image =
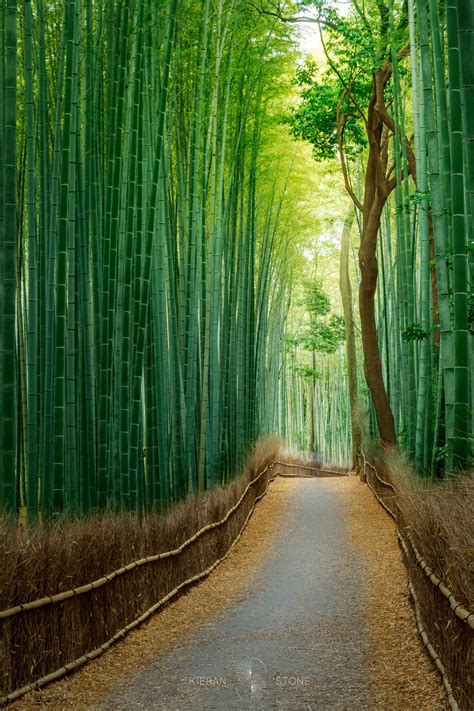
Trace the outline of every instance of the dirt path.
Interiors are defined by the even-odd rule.
[[[243,599],[224,610],[206,626],[196,632],[185,646],[181,645],[162,656],[104,702],[101,709],[162,709],[167,711],[199,709],[243,709],[246,703],[254,709],[367,708],[372,694],[367,676],[360,671],[367,667],[368,644],[361,622],[362,581],[360,560],[355,550],[345,542],[342,503],[333,480],[300,479],[277,485],[289,492],[288,505],[279,525],[274,543]]]
[[[63,708],[110,710],[208,711],[255,709],[315,710],[384,709],[392,711],[446,709],[442,688],[418,641],[406,592],[406,582],[393,528],[368,491],[355,477],[328,479],[277,479],[256,509],[247,530],[229,558],[210,577],[105,656],[70,679],[25,699],[17,708]]]

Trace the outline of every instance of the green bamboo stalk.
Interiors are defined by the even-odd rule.
[[[99,386],[98,478],[98,503],[101,508],[110,500],[118,502],[120,483],[116,469],[110,468],[114,452],[112,448],[113,366],[114,344],[113,340],[115,315],[118,222],[120,213],[119,207],[120,179],[123,118],[125,98],[125,84],[127,45],[127,34],[129,7],[128,3],[119,4],[116,10],[114,1],[110,0],[109,7],[108,67],[109,71],[109,83],[107,89],[108,128],[106,162],[102,274],[101,323],[100,341],[98,362],[100,375]],[[111,33],[113,21],[118,21],[118,31]]]
[[[465,172],[467,231],[469,249],[470,305],[469,325],[470,335],[470,406],[471,418],[469,430],[472,434],[474,430],[474,378],[471,373],[474,361],[474,317],[473,313],[474,295],[473,277],[474,273],[474,234],[472,223],[474,212],[474,119],[473,115],[474,97],[474,10],[471,2],[467,0],[457,0],[456,4],[458,19],[460,60],[462,79],[463,113],[464,118],[465,160],[467,168]],[[474,444],[471,437],[471,457],[474,449]]]
[[[44,451],[43,458],[44,464],[41,477],[41,507],[42,515],[45,519],[49,519],[53,512],[53,473],[54,451],[54,381],[55,373],[54,369],[56,352],[55,329],[55,301],[57,278],[58,240],[58,226],[61,160],[61,119],[63,103],[63,92],[65,57],[65,26],[67,16],[64,12],[63,30],[59,55],[58,78],[56,88],[56,100],[54,130],[53,161],[51,176],[51,203],[50,220],[48,226],[46,254],[47,261],[46,268],[47,277],[46,294],[46,331],[44,364],[45,368],[43,406],[43,433]]]
[[[39,425],[40,429],[39,446],[39,475],[42,483],[45,477],[45,469],[44,465],[46,452],[45,441],[42,435],[44,431],[44,424],[43,420],[45,407],[46,375],[47,294],[47,284],[48,278],[47,267],[48,259],[47,248],[50,223],[50,198],[51,176],[50,155],[48,135],[47,78],[46,61],[45,32],[45,13],[43,0],[38,0],[37,7],[37,23],[38,33],[37,56],[38,96],[38,137],[39,169],[38,193],[39,211],[38,224],[39,246],[39,281],[38,288],[39,310],[39,370],[38,374],[39,382]]]
[[[17,257],[16,194],[17,168],[16,164],[17,72],[17,0],[8,0],[3,8],[4,34],[4,53],[2,37],[2,54],[5,58],[5,68],[3,92],[4,102],[3,161],[3,229],[0,235],[0,252],[2,263],[0,271],[0,311],[2,319],[0,334],[0,467],[2,474],[0,509],[8,513],[15,513],[17,505],[16,471],[17,401],[16,353],[15,340],[16,294]]]
[[[27,509],[30,520],[35,520],[38,510],[38,457],[39,453],[38,438],[38,414],[39,410],[38,375],[38,296],[36,210],[36,162],[34,112],[33,75],[33,51],[32,42],[33,24],[31,4],[30,0],[24,0],[24,64],[26,95],[27,143],[28,203],[28,325],[27,344],[28,398],[28,426]]]
[[[430,353],[431,339],[429,243],[427,164],[426,139],[426,127],[423,82],[419,66],[414,6],[413,0],[409,0],[409,20],[412,86],[414,108],[415,128],[416,176],[418,213],[419,217],[421,280],[420,281],[421,303],[421,318],[422,338],[419,348],[419,364],[418,379],[419,385],[417,402],[415,459],[420,471],[426,470],[428,454],[432,447],[431,442],[426,441],[425,433],[427,419],[430,415],[431,382]]]
[[[77,300],[79,304],[78,322],[79,326],[79,339],[81,346],[81,366],[83,375],[78,384],[79,398],[82,403],[82,407],[79,416],[85,452],[82,468],[80,472],[81,486],[81,510],[83,514],[97,506],[97,466],[95,426],[96,420],[96,398],[95,353],[93,318],[93,306],[91,302],[90,247],[90,241],[87,228],[87,214],[85,203],[83,169],[79,135],[77,135],[77,182],[79,189],[77,209],[79,229],[78,250],[78,291]]]
[[[440,330],[440,343],[439,368],[444,371],[452,361],[452,337],[449,284],[447,271],[445,237],[447,229],[447,213],[445,185],[441,171],[440,143],[438,138],[439,128],[439,112],[435,112],[433,89],[436,91],[431,63],[428,28],[427,1],[423,0],[418,3],[418,24],[420,40],[421,64],[426,124],[427,155],[430,184],[430,196],[432,212],[435,254],[436,282],[437,286]],[[434,469],[434,458],[440,443],[441,419],[441,405],[444,389],[444,379],[438,376],[437,404],[431,468]],[[434,50],[437,45],[433,43]]]
[[[358,409],[357,360],[354,321],[352,302],[352,290],[349,271],[350,232],[354,217],[354,212],[352,208],[344,224],[341,242],[340,273],[340,287],[343,304],[345,325],[347,370],[351,418],[352,462],[352,468],[357,467],[361,445],[361,432],[358,417]]]
[[[394,134],[395,172],[397,180],[396,194],[397,210],[401,214],[398,223],[398,240],[397,245],[402,280],[403,306],[403,329],[405,333],[415,322],[415,273],[413,255],[412,228],[410,214],[410,191],[408,180],[402,180],[402,175],[407,173],[407,154],[406,145],[403,139],[405,132],[405,126],[400,77],[396,48],[392,45],[391,52],[393,75],[393,89],[395,98],[395,129]],[[417,396],[414,341],[404,339],[402,350],[404,378],[402,382],[404,393],[402,398],[403,414],[402,420],[406,425],[406,445],[408,453],[411,458],[415,458],[416,438],[416,402]],[[391,31],[394,32],[392,12],[390,14]]]
[[[163,145],[165,133],[165,112],[167,103],[172,52],[175,38],[175,33],[177,6],[177,0],[171,0],[167,26],[162,79],[153,161],[152,183],[150,187],[148,211],[148,217],[144,247],[142,284],[140,296],[140,321],[135,348],[136,356],[133,371],[133,379],[131,385],[131,422],[137,421],[138,417],[136,413],[140,411],[142,394],[142,381],[145,350],[145,334],[149,301],[153,238],[156,224],[156,212],[158,201],[160,178],[160,173],[163,168]]]
[[[467,465],[470,449],[469,372],[468,292],[467,233],[464,181],[463,131],[462,118],[462,100],[460,66],[458,26],[456,3],[452,0],[448,0],[446,7],[448,59],[450,126],[452,215],[453,285],[453,294],[454,368],[454,391],[453,418],[454,431],[449,443],[452,454],[452,462],[455,469]]]
[[[54,400],[54,448],[52,505],[54,514],[61,513],[66,504],[74,509],[76,502],[77,480],[75,438],[74,346],[75,266],[76,171],[77,91],[78,59],[78,14],[79,0],[69,0],[65,8],[65,86],[61,172],[59,199],[58,229],[59,237],[57,260]]]

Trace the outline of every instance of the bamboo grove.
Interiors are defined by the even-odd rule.
[[[420,472],[439,474],[470,466],[473,448],[473,304],[474,12],[471,0],[353,0],[342,13],[334,1],[239,0],[3,0],[0,9],[0,510],[34,519],[103,509],[162,510],[175,500],[230,479],[259,435],[281,433],[289,445],[318,452],[327,463],[356,463],[363,433],[404,449]],[[338,189],[330,188],[332,235],[339,230],[341,295],[336,298],[329,274],[302,265],[311,214],[302,198],[303,162],[293,157],[288,135],[308,141],[319,164],[339,164]],[[298,65],[294,29],[300,18],[313,23],[324,58]],[[312,239],[323,239],[325,227],[315,225]],[[358,285],[359,309],[352,305]],[[295,107],[295,82],[301,98]]]
[[[270,18],[259,17],[241,0],[55,0],[5,0],[0,7],[0,238],[1,272],[0,394],[1,509],[12,514],[25,509],[30,520],[99,509],[160,510],[189,493],[229,480],[258,436],[275,428],[281,335],[288,304],[288,282],[285,276],[291,258],[284,239],[293,219],[285,204],[285,174],[267,153],[287,54],[294,50],[288,29]]]
[[[391,402],[407,451],[421,472],[466,467],[472,458],[474,439],[473,415],[474,407],[472,367],[474,351],[473,274],[473,128],[472,104],[474,84],[474,9],[471,2],[447,2],[445,7],[434,2],[409,0],[408,9],[414,146],[416,157],[416,178],[411,185],[399,185],[392,196],[397,240],[395,254],[389,254],[390,226],[387,214],[379,246],[379,261],[382,266],[382,282],[389,293],[388,278],[394,278],[400,298],[398,304],[389,304],[386,296],[380,303],[381,339],[385,339],[385,379],[392,382]],[[394,55],[394,96],[399,104],[397,122],[404,132],[406,121],[398,60]],[[397,171],[406,172],[406,156],[401,155]],[[402,373],[400,381],[392,375],[398,363]],[[390,336],[390,332],[402,335],[396,344]],[[386,267],[383,253],[385,241]]]
[[[354,0],[348,13],[339,14],[329,2],[286,4],[270,3],[266,12],[287,22],[293,10],[306,9],[319,31],[325,62],[322,66],[310,60],[297,74],[303,100],[289,118],[292,134],[311,143],[316,160],[323,161],[339,156],[342,172],[341,179],[357,217],[352,239],[359,244],[357,277],[359,288],[360,341],[365,377],[370,392],[369,413],[370,431],[388,447],[400,444],[420,472],[437,474],[470,466],[473,453],[473,249],[473,158],[474,8],[471,0],[394,0],[361,3]],[[358,381],[357,374],[351,378],[355,388]]]

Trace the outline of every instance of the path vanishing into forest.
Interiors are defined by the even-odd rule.
[[[406,593],[406,581],[392,524],[356,477],[276,479],[249,522],[247,529],[228,559],[210,576],[103,657],[72,677],[24,699],[20,708],[64,708],[110,710],[208,711],[254,709],[391,709],[446,709],[442,688],[419,643]]]
[[[197,631],[187,645],[173,649],[141,672],[104,702],[102,709],[138,709],[142,708],[181,709],[242,709],[247,702],[252,708],[306,708],[315,707],[366,708],[371,698],[370,681],[360,671],[367,666],[368,642],[361,624],[362,572],[358,555],[345,540],[340,498],[333,484],[313,479],[302,479],[289,485],[292,489],[289,505],[279,523],[277,534],[244,597],[225,609],[219,617]]]

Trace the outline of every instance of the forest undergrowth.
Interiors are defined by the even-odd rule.
[[[452,593],[455,599],[461,606],[470,611],[474,610],[474,529],[472,525],[472,514],[474,499],[474,479],[470,471],[443,480],[425,479],[415,476],[406,458],[399,453],[386,454],[380,450],[374,450],[369,457],[380,477],[394,486],[394,492],[373,477],[369,480],[378,495],[397,516],[399,529],[404,537],[410,537],[421,557],[435,574]],[[417,562],[413,553],[408,557],[402,553],[409,577],[416,592],[422,622],[429,638],[445,667],[456,699],[462,709],[472,709],[474,701],[474,682],[472,671],[474,664],[474,650],[472,629],[454,613],[448,600],[433,583]]]
[[[126,513],[103,513],[72,520],[61,518],[57,523],[21,527],[6,518],[0,520],[0,611],[24,603],[84,585],[142,558],[177,548],[207,524],[221,520],[240,498],[250,481],[277,458],[281,443],[276,437],[259,441],[247,461],[245,471],[230,483],[190,497],[175,506],[165,515],[151,514],[141,519]],[[134,568],[92,591],[10,617],[0,627],[0,697],[5,695],[58,669],[102,644],[184,581],[204,570],[224,556],[239,533],[257,497],[263,493],[272,474],[270,469],[248,490],[240,505],[223,526],[207,531],[178,555]]]

